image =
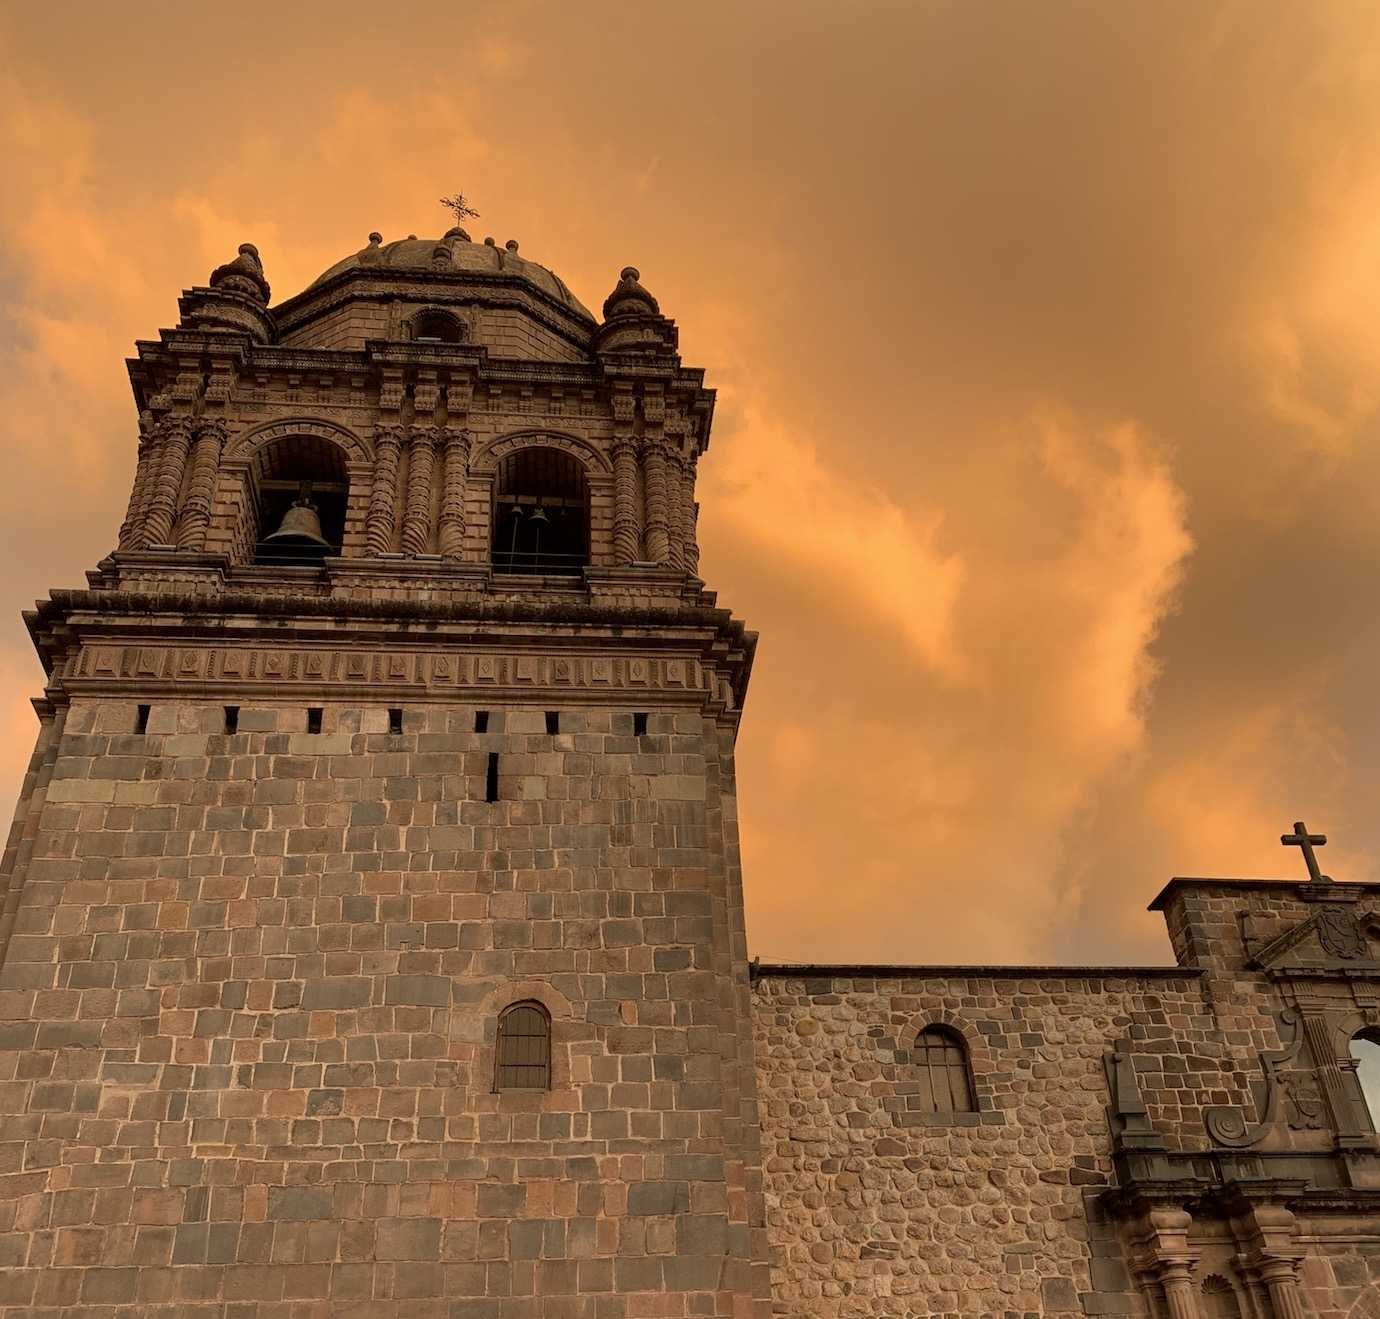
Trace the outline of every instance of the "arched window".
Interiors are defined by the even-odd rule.
[[[529,446],[506,456],[499,465],[495,504],[492,562],[499,571],[534,573],[578,572],[588,561],[589,492],[584,469],[577,460],[559,449]]]
[[[294,436],[265,445],[255,455],[252,473],[253,503],[249,513],[254,520],[255,563],[288,565],[319,563],[325,556],[339,553],[343,539],[349,486],[343,451],[335,444],[316,436]]]
[[[1355,1036],[1350,1043],[1350,1055],[1357,1063],[1357,1077],[1370,1117],[1373,1128],[1380,1133],[1380,1033],[1368,1028]]]
[[[464,335],[464,324],[451,313],[436,309],[425,309],[415,316],[412,323],[413,339],[419,341],[425,341],[449,343],[460,343]]]
[[[1202,1304],[1201,1308],[1204,1319],[1241,1319],[1241,1311],[1235,1290],[1227,1280],[1220,1275],[1212,1274],[1204,1281],[1202,1289]]]
[[[939,1114],[975,1112],[976,1108],[966,1046],[961,1035],[948,1027],[932,1024],[919,1032],[912,1054],[916,1077],[919,1084],[918,1105],[920,1111]]]
[[[545,1090],[550,1088],[551,1072],[551,1028],[549,1015],[541,1004],[529,1001],[512,1004],[499,1016],[496,1047],[496,1090]]]

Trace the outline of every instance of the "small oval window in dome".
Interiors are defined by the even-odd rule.
[[[413,340],[427,342],[460,343],[463,339],[463,323],[451,313],[436,309],[427,309],[418,313],[413,322]]]

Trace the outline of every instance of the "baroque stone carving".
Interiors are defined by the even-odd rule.
[[[1319,941],[1325,951],[1332,956],[1348,960],[1364,957],[1368,950],[1368,944],[1354,916],[1349,910],[1328,906],[1318,911],[1314,919]]]

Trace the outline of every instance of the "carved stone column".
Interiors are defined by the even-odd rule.
[[[375,431],[375,455],[373,480],[366,520],[365,533],[367,552],[372,555],[388,554],[393,548],[393,537],[398,474],[402,437],[401,427],[394,424],[378,426]]]
[[[218,418],[201,421],[192,452],[191,472],[187,496],[177,527],[177,544],[180,549],[199,551],[204,549],[212,511],[222,449],[228,430],[226,422]]]
[[[157,468],[161,452],[160,444],[161,434],[150,411],[146,410],[140,414],[139,423],[140,434],[136,467],[127,512],[118,532],[117,547],[123,550],[139,548],[144,542],[144,532],[153,475]]]
[[[1306,1313],[1299,1290],[1299,1272],[1303,1251],[1297,1240],[1297,1223],[1292,1211],[1277,1205],[1253,1205],[1238,1222],[1251,1249],[1246,1261],[1249,1271],[1258,1278],[1268,1292],[1275,1319],[1305,1319]]]
[[[161,546],[169,544],[181,490],[191,438],[191,421],[185,417],[172,417],[165,420],[161,428],[163,432],[158,470],[150,497],[145,544]]]
[[[1304,1010],[1301,1015],[1304,1036],[1332,1116],[1334,1129],[1338,1134],[1338,1144],[1343,1147],[1366,1147],[1370,1144],[1368,1125],[1356,1108],[1353,1095],[1359,1088],[1348,1074],[1353,1061],[1338,1058],[1333,1043],[1333,1033],[1325,1016],[1316,1010]]]
[[[1188,1232],[1192,1222],[1191,1215],[1184,1210],[1164,1207],[1149,1210],[1138,1222],[1133,1230],[1133,1241],[1137,1258],[1137,1273],[1151,1286],[1161,1290],[1170,1319],[1200,1319],[1196,1287],[1191,1274],[1198,1257],[1188,1246]]]
[[[678,569],[685,569],[689,519],[688,478],[685,462],[680,453],[669,448],[666,459],[669,503],[669,564]]]
[[[434,433],[432,427],[416,427],[411,433],[409,444],[410,459],[407,486],[407,494],[402,531],[402,548],[404,553],[415,556],[427,553],[430,545],[431,486],[434,463]]]
[[[638,559],[642,536],[638,505],[638,476],[637,443],[629,433],[616,435],[612,447],[614,478],[613,541],[615,562],[621,566],[628,566]]]
[[[669,556],[669,505],[667,464],[662,444],[656,441],[645,441],[643,449],[642,462],[645,496],[645,537],[644,546],[645,558],[654,563],[665,563]]]
[[[463,557],[465,534],[465,498],[469,473],[470,439],[468,432],[462,428],[449,427],[442,432],[444,439],[444,480],[442,504],[440,513],[439,548],[442,555],[448,558],[457,559]]]
[[[1184,1261],[1168,1261],[1160,1264],[1157,1271],[1159,1281],[1164,1293],[1170,1319],[1200,1319],[1197,1301],[1197,1290],[1192,1277],[1192,1263]]]
[[[695,498],[697,475],[698,455],[692,455],[687,461],[687,476],[686,495],[687,501],[685,558],[687,571],[698,577],[700,554],[697,536],[699,505]]]

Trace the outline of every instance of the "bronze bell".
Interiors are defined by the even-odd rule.
[[[313,502],[308,497],[301,497],[293,502],[285,514],[279,528],[264,540],[278,544],[330,548],[330,543],[323,536],[319,514]]]

